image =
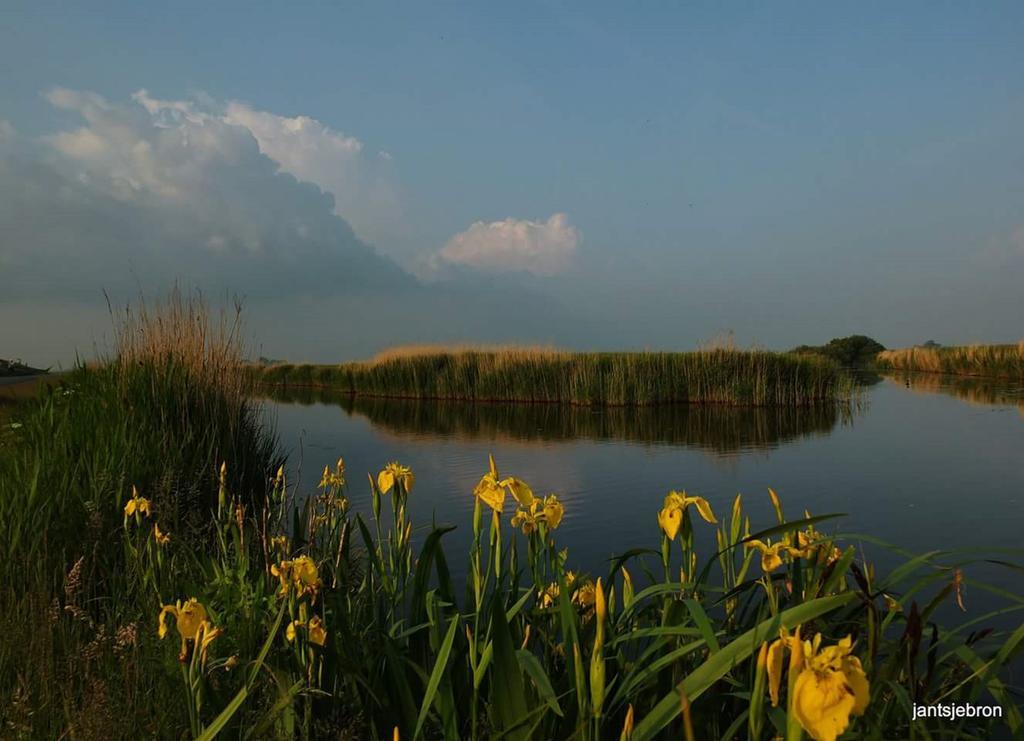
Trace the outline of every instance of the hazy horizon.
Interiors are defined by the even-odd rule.
[[[362,357],[401,343],[520,342],[578,349],[684,349],[731,331],[738,344],[782,349],[862,332],[892,347],[922,343],[1017,342],[1024,334],[1024,7],[1014,3],[730,6],[694,5],[657,12],[600,4],[526,3],[510,8],[376,4],[306,10],[222,4],[154,8],[119,2],[86,8],[14,2],[0,9],[0,65],[10,71],[0,86],[0,357],[63,367],[108,342],[111,326],[104,291],[118,308],[142,293],[155,300],[172,285],[201,289],[214,306],[242,296],[254,355],[324,362]]]

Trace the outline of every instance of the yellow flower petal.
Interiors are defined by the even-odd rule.
[[[855,700],[853,693],[847,686],[843,674],[836,672],[819,672],[812,669],[806,669],[800,673],[794,686],[793,712],[803,728],[817,741],[835,741],[838,736],[843,733],[849,724],[849,717],[854,708]]]
[[[697,496],[692,498],[691,501],[696,507],[698,512],[705,521],[712,524],[717,524],[717,521],[708,501],[702,497]]]
[[[186,639],[195,639],[202,623],[207,620],[207,613],[205,607],[195,598],[191,598],[179,607],[176,616],[176,627],[179,634]]]
[[[310,642],[320,646],[324,646],[326,641],[327,634],[323,622],[319,616],[315,616],[310,621],[308,627],[309,638]]]
[[[778,553],[778,549],[773,548],[763,554],[761,561],[762,570],[767,573],[770,573],[782,565],[782,560]]]
[[[523,481],[514,477],[510,477],[502,482],[507,488],[519,505],[527,507],[533,503],[535,498],[531,488]]]
[[[167,615],[173,615],[177,616],[177,607],[174,605],[166,605],[162,607],[158,616],[158,638],[163,639],[166,635],[168,630],[167,621]]]
[[[543,511],[545,520],[549,528],[554,529],[558,527],[564,516],[564,507],[558,499],[553,494],[544,499]]]
[[[683,510],[678,508],[670,507],[665,507],[658,514],[658,523],[664,533],[670,540],[674,540],[677,536],[682,523]]]
[[[480,481],[474,489],[474,495],[486,503],[497,512],[502,512],[506,496],[506,490],[498,485],[496,481],[488,473]]]
[[[381,494],[388,494],[393,487],[394,483],[394,475],[392,471],[386,468],[379,472],[377,482],[378,488]]]

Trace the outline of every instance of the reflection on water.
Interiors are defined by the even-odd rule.
[[[929,373],[897,373],[884,375],[885,380],[891,383],[895,383],[916,392],[946,394],[974,404],[985,405],[1012,405],[1017,407],[1022,417],[1024,417],[1024,387],[1012,385],[1003,380]]]
[[[914,376],[864,379],[864,405],[853,412],[799,409],[743,409],[721,406],[680,406],[639,409],[593,409],[542,405],[498,405],[371,399],[306,390],[274,395],[266,407],[289,454],[290,481],[315,484],[323,467],[343,456],[352,474],[349,494],[353,510],[367,515],[371,503],[363,475],[376,472],[388,460],[399,460],[417,471],[416,491],[408,506],[421,535],[432,522],[454,523],[458,529],[445,536],[453,574],[460,574],[471,542],[472,492],[493,453],[502,471],[528,481],[539,493],[557,492],[567,511],[558,533],[559,547],[569,547],[573,565],[581,570],[603,569],[609,557],[629,547],[657,547],[661,540],[655,516],[667,491],[680,488],[707,498],[717,513],[727,513],[738,491],[756,529],[776,521],[766,488],[770,486],[782,496],[788,513],[849,513],[833,525],[847,532],[865,533],[915,552],[966,547],[1018,548],[1024,524],[1024,421],[1018,413],[1023,397],[1010,386],[971,379]],[[993,575],[966,574],[1024,594],[1020,572],[1004,569]],[[882,573],[903,560],[865,543]],[[701,527],[695,534],[701,554],[715,552],[711,529]],[[969,595],[971,610],[984,610],[984,594],[975,588]]]
[[[828,435],[839,422],[850,420],[851,412],[848,408],[749,408],[703,405],[671,405],[652,407],[620,407],[596,408],[550,404],[457,403],[434,400],[410,400],[358,397],[322,389],[289,388],[272,390],[268,395],[274,401],[301,405],[328,404],[341,407],[347,414],[364,416],[376,427],[397,436],[417,436],[430,435],[461,440],[506,439],[525,441],[602,440],[680,445],[725,456],[746,450],[769,449],[799,438]]]

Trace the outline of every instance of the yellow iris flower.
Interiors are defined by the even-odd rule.
[[[166,545],[170,542],[171,538],[170,534],[162,531],[159,527],[158,523],[154,523],[153,534],[154,539],[158,545],[162,546]]]
[[[339,488],[345,486],[345,467],[343,458],[339,458],[336,463],[335,470],[331,471],[330,467],[325,465],[322,477],[318,486],[322,489],[335,488]],[[283,470],[279,469],[279,477],[283,475]]]
[[[552,529],[557,529],[564,516],[564,507],[554,494],[545,497],[543,505],[543,513],[547,526]]]
[[[161,640],[165,637],[168,631],[167,616],[174,616],[175,627],[181,639],[181,651],[178,659],[184,661],[188,654],[188,641],[200,642],[201,650],[205,650],[209,643],[221,633],[214,629],[208,619],[206,608],[194,597],[184,602],[178,601],[173,605],[165,605],[161,608],[158,618],[158,635]]]
[[[538,512],[540,508],[538,503],[535,500],[527,509],[518,509],[511,519],[511,526],[521,528],[524,535],[529,535],[537,529],[538,521]]]
[[[858,658],[852,655],[852,639],[848,636],[835,645],[820,649],[821,637],[819,633],[812,642],[806,640],[803,645],[803,664],[802,669],[793,686],[794,697],[792,704],[793,711],[801,726],[817,741],[833,741],[846,730],[851,715],[862,715],[866,710],[870,696],[869,683]]]
[[[310,621],[308,627],[309,638],[310,642],[320,646],[324,646],[326,642],[326,630],[322,620],[319,616],[314,616]]]
[[[596,592],[594,582],[587,580],[580,585],[574,592],[572,596],[572,602],[581,608],[589,608],[595,605],[596,599]]]
[[[486,503],[496,512],[501,513],[505,502],[508,480],[500,480],[492,454],[489,458],[490,469],[480,480],[474,489],[474,495]]]
[[[551,529],[557,529],[564,516],[564,507],[553,493],[542,501],[534,497],[527,507],[519,509],[513,516],[511,523],[513,527],[521,527],[524,534],[529,535],[537,529],[539,523],[543,522]]]
[[[658,519],[659,527],[670,540],[674,540],[678,534],[682,524],[685,512],[691,505],[695,507],[702,518],[708,523],[718,524],[708,501],[701,496],[690,496],[683,492],[672,491],[665,498],[662,509],[658,512]]]
[[[538,591],[538,600],[542,608],[548,608],[555,605],[560,594],[560,588],[557,582],[551,582],[546,588]]]
[[[291,588],[295,588],[298,598],[310,593],[315,598],[317,591],[321,585],[316,564],[309,556],[303,555],[293,560],[282,560],[279,564],[271,566],[271,573],[280,580],[279,596],[286,596]]]
[[[298,628],[305,628],[310,642],[321,647],[325,645],[327,636],[325,627],[323,622],[319,616],[315,616],[307,622],[303,620],[295,620],[290,622],[286,629],[286,639],[290,642],[294,642],[296,638]]]
[[[792,553],[793,549],[784,541],[772,544],[770,540],[766,542],[756,539],[746,542],[745,547],[749,549],[756,549],[761,552],[761,564],[762,570],[766,573],[770,573],[783,564],[782,553]]]
[[[413,472],[410,468],[397,462],[390,462],[379,472],[377,480],[378,488],[382,495],[388,493],[393,487],[397,480],[402,486],[406,494],[411,493],[415,479]]]
[[[139,496],[137,488],[133,484],[132,489],[132,496],[126,504],[124,508],[124,514],[126,519],[134,515],[139,515],[148,517],[151,513],[151,504],[148,499]]]

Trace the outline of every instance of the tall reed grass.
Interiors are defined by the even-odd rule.
[[[883,351],[876,356],[876,366],[882,370],[913,371],[1024,380],[1024,340],[1015,345],[980,345],[941,347],[916,347]]]
[[[643,352],[623,353],[573,353],[537,348],[511,348],[498,350],[430,350],[387,353],[371,361],[328,366],[282,364],[251,368],[255,378],[262,383],[289,386],[325,386],[356,395],[479,401],[502,401],[617,406],[639,406],[678,403],[698,403],[755,406],[809,405],[850,401],[854,382],[834,364],[824,358],[758,351],[710,350],[682,353]]]

